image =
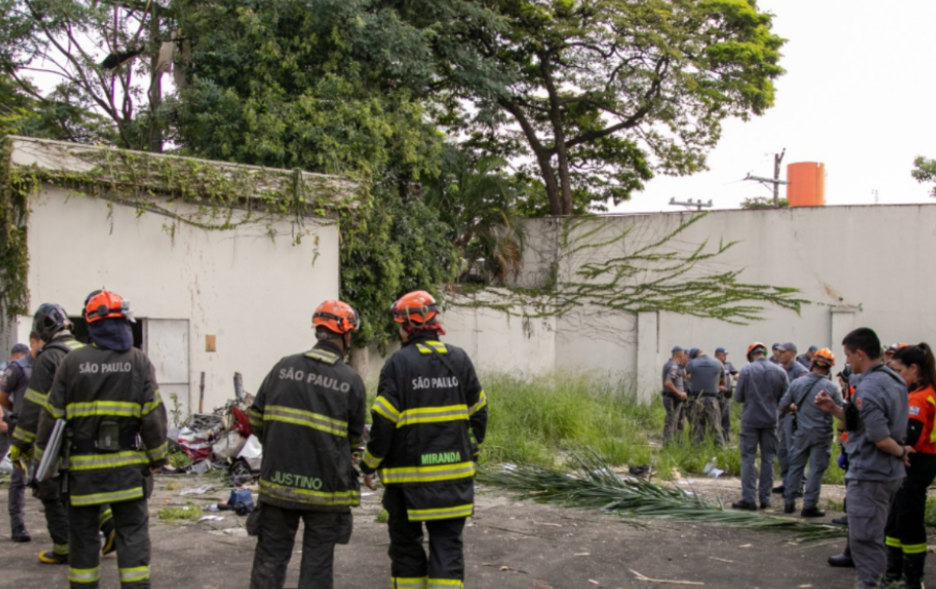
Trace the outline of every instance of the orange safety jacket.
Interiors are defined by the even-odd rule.
[[[936,430],[934,430],[934,421],[936,421],[936,391],[932,385],[917,388],[908,395],[909,408],[909,417],[911,427],[920,427],[920,434],[913,446],[914,450],[918,453],[936,454]],[[920,424],[912,424],[916,420]]]

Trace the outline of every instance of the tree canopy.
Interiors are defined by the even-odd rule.
[[[936,160],[925,158],[921,156],[916,158],[914,162],[914,169],[912,172],[913,177],[920,183],[936,183]],[[931,190],[930,196],[936,198],[936,185]]]

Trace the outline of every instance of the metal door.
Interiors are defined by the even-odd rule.
[[[178,425],[177,421],[185,419],[189,412],[190,405],[189,320],[145,319],[144,324],[145,350],[154,366],[157,380],[162,398],[166,406],[169,417],[170,425]]]

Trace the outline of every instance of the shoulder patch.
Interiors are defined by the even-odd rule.
[[[912,416],[918,416],[920,413],[920,407],[916,406],[910,406],[909,409],[909,415]]]

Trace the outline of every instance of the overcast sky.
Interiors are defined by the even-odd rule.
[[[712,200],[715,209],[736,208],[746,196],[770,196],[769,189],[755,182],[740,181],[746,174],[773,177],[773,154],[786,147],[781,178],[786,178],[786,163],[816,161],[826,163],[826,204],[874,204],[876,190],[881,204],[936,202],[926,195],[932,188],[916,182],[910,175],[916,155],[936,156],[936,0],[902,0],[893,3],[874,0],[759,0],[759,8],[774,14],[774,32],[787,39],[780,64],[788,72],[776,82],[776,104],[765,115],[746,122],[734,120],[726,122],[720,144],[709,154],[709,171],[681,178],[659,176],[648,183],[646,189],[615,209],[619,212],[645,212],[680,209],[668,205],[670,198]]]

